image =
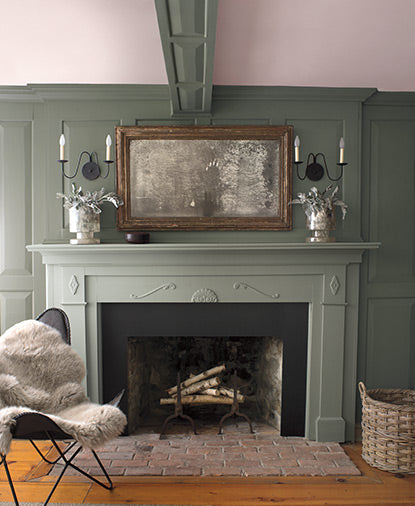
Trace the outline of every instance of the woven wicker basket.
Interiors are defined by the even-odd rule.
[[[365,385],[360,381],[359,386],[362,402],[362,457],[369,464],[382,470],[400,473],[415,473],[415,390],[387,389],[380,389],[366,390]]]

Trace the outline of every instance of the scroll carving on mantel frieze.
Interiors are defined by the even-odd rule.
[[[203,288],[199,289],[195,292],[194,293],[191,298],[191,302],[202,303],[215,303],[219,301],[217,294],[212,290],[207,288]]]
[[[266,293],[246,283],[242,282],[235,282],[233,286],[234,289],[237,290],[241,289],[246,290],[252,290],[252,291],[257,293],[257,294],[265,296],[274,300],[279,298],[280,294],[279,293],[271,294]]]
[[[76,294],[79,287],[79,283],[76,276],[74,275],[72,275],[69,282],[68,286],[70,291],[72,295],[74,295]]]
[[[134,293],[130,294],[130,299],[136,300],[138,299],[142,299],[152,295],[162,290],[168,291],[169,290],[175,290],[177,286],[173,283],[166,283],[164,284],[159,286],[143,294],[138,295]]]

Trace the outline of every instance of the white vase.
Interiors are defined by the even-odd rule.
[[[329,235],[331,231],[336,229],[336,219],[334,210],[323,210],[321,211],[314,212],[306,216],[306,227],[312,232],[311,236],[306,238],[306,242],[335,242],[335,238]]]
[[[70,244],[96,244],[100,243],[100,239],[94,237],[94,233],[100,231],[100,214],[93,211],[92,209],[80,207],[78,208],[73,207],[69,209],[69,231],[76,233],[76,239],[70,239]]]

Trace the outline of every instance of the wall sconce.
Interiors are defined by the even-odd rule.
[[[340,175],[337,177],[331,177],[327,165],[325,155],[322,153],[309,153],[307,159],[307,164],[304,176],[300,176],[299,171],[299,166],[303,163],[300,159],[300,140],[297,135],[294,142],[294,162],[296,166],[297,177],[301,180],[309,179],[312,181],[319,181],[324,176],[324,172],[326,172],[328,178],[332,181],[337,181],[341,179],[343,175],[343,169],[347,164],[344,160],[344,151],[345,145],[343,137],[340,139],[339,146],[340,153],[338,166],[340,166]],[[324,166],[316,160],[320,157]]]
[[[96,152],[92,152],[82,151],[79,156],[76,169],[73,175],[69,175],[65,173],[65,164],[69,160],[65,160],[65,156],[64,152],[65,148],[65,137],[62,133],[59,139],[59,150],[60,158],[57,163],[60,163],[63,176],[69,179],[75,178],[78,173],[80,165],[85,154],[90,158],[82,167],[82,175],[89,180],[94,180],[101,176],[104,179],[108,177],[110,168],[110,164],[114,163],[111,159],[111,150],[112,140],[109,134],[106,139],[106,158],[104,162],[107,166],[107,170],[105,175],[102,175],[98,160],[98,156]]]

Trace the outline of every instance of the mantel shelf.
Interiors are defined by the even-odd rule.
[[[97,266],[110,263],[114,265],[178,265],[189,265],[193,263],[201,266],[201,262],[211,265],[240,265],[244,263],[250,265],[296,263],[304,265],[309,264],[341,263],[345,264],[360,263],[364,251],[379,248],[379,243],[371,243],[357,242],[347,243],[336,242],[332,243],[201,243],[165,243],[143,244],[116,243],[83,245],[61,244],[43,244],[27,246],[29,251],[41,253],[44,264]]]
[[[103,252],[130,251],[140,252],[157,251],[228,251],[255,251],[276,250],[287,251],[291,250],[302,251],[324,250],[327,251],[350,250],[360,250],[377,249],[381,243],[373,242],[343,242],[309,243],[303,242],[289,243],[279,242],[277,243],[157,243],[141,244],[119,243],[106,243],[86,245],[74,245],[67,243],[48,243],[27,246],[29,251],[38,252],[58,251],[74,253],[76,250],[83,251]]]

